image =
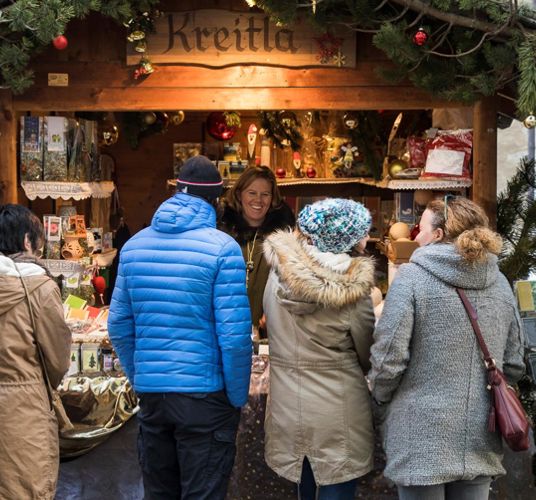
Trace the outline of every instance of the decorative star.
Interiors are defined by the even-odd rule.
[[[346,64],[346,56],[342,54],[341,50],[339,49],[337,53],[338,54],[333,55],[333,63],[334,63],[339,67],[345,66]]]

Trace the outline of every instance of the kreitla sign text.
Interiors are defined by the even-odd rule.
[[[148,55],[151,61],[157,63],[197,64],[216,67],[235,64],[266,64],[291,67],[306,66],[326,66],[355,67],[355,33],[349,30],[328,38],[322,37],[305,23],[292,26],[278,26],[265,14],[234,12],[210,9],[182,12],[167,13],[155,20],[156,33],[147,34]],[[129,44],[127,52],[127,64],[139,64],[140,54],[134,50],[133,44]]]

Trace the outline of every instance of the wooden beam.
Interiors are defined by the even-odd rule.
[[[473,122],[473,176],[472,199],[484,209],[489,217],[491,226],[496,228],[497,202],[497,127],[496,123],[497,101],[493,96],[482,100],[475,104]]]
[[[11,203],[17,203],[18,199],[17,192],[17,160],[16,153],[17,123],[16,114],[13,107],[12,95],[10,91],[0,89],[0,204]]]
[[[309,109],[343,110],[348,109],[370,110],[387,109],[430,109],[436,107],[457,107],[456,103],[442,101],[433,98],[423,91],[410,87],[400,87],[396,89],[383,87],[350,87],[264,88],[183,88],[179,89],[163,88],[74,88],[49,87],[32,89],[22,96],[18,96],[14,104],[16,110],[37,112],[50,110],[61,111],[131,111],[180,109],[187,110],[201,110],[230,109],[234,110]]]

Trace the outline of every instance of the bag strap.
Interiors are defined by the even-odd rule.
[[[34,338],[39,359],[42,370],[51,409],[53,409],[52,403],[54,390],[52,387],[48,373],[46,367],[44,354],[36,336],[36,325],[34,313],[30,298],[30,295],[26,284],[20,272],[16,263],[14,263],[18,273],[25,294],[26,300],[28,306],[32,327],[32,334]]]
[[[463,290],[459,288],[455,288],[462,302],[470,320],[473,329],[484,358],[484,362],[487,370],[492,370],[496,368],[495,360],[491,356],[481,332],[478,322],[478,316],[476,311]]]

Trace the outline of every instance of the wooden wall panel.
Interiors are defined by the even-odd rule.
[[[17,140],[17,116],[12,105],[12,101],[11,92],[0,89],[0,204],[9,203],[16,203],[18,199],[17,190],[16,148]]]

